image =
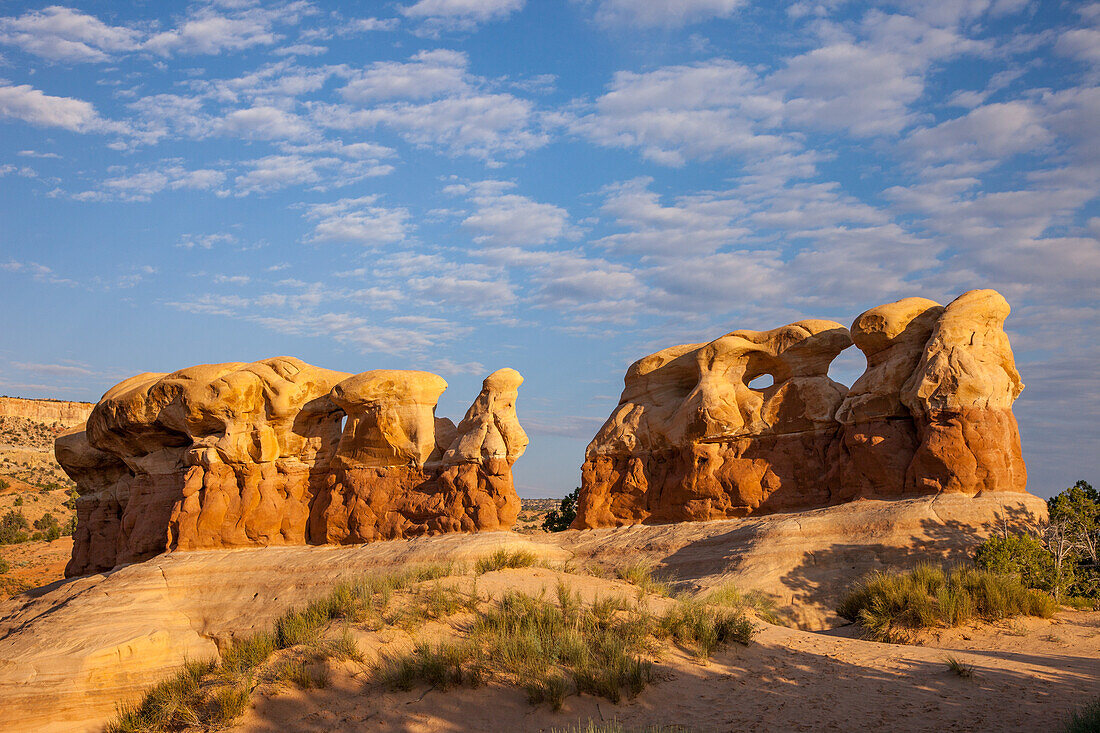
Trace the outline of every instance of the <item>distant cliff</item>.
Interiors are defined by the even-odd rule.
[[[65,401],[46,399],[28,399],[2,396],[0,400],[0,417],[21,417],[40,422],[60,422],[66,425],[76,425],[85,421],[93,408],[94,403]]]

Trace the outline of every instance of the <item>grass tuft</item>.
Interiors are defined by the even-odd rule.
[[[716,610],[694,599],[681,599],[657,619],[656,629],[659,636],[672,639],[677,643],[690,649],[701,658],[709,658],[716,649],[731,642],[748,645],[755,631],[753,624],[740,611]]]
[[[975,619],[993,621],[1023,615],[1049,618],[1057,611],[1057,605],[1052,597],[1037,590],[1026,588],[1017,576],[997,574],[987,570],[966,566],[955,567],[947,571],[938,566],[923,564],[908,572],[880,571],[873,573],[858,584],[843,598],[837,609],[838,616],[861,623],[870,638],[891,643],[904,643],[910,641],[915,631],[941,625],[957,626]]]
[[[653,566],[643,563],[637,563],[616,568],[616,577],[637,587],[642,593],[668,597],[671,592],[668,584],[655,578],[653,574],[654,570]]]
[[[975,675],[973,666],[965,664],[957,658],[949,656],[945,658],[945,662],[949,671],[961,678],[968,679],[972,679]]]
[[[1095,733],[1100,730],[1100,698],[1096,698],[1080,708],[1073,711],[1065,722],[1063,728],[1064,733]]]
[[[491,555],[479,559],[476,564],[476,571],[478,575],[493,571],[512,568],[521,568],[533,566],[537,558],[531,551],[508,551],[500,548]]]

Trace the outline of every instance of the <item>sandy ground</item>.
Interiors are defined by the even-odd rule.
[[[408,636],[394,630],[356,635],[369,663],[332,663],[332,681],[327,689],[306,691],[290,686],[257,688],[249,711],[232,730],[254,733],[344,731],[550,731],[593,720],[617,720],[629,729],[653,725],[678,725],[694,731],[1011,730],[1045,730],[1057,724],[1072,707],[1100,693],[1100,613],[1065,612],[1053,620],[1021,619],[998,626],[974,625],[926,637],[921,645],[889,645],[853,638],[852,627],[825,632],[808,632],[760,623],[756,641],[746,648],[734,644],[702,663],[673,646],[654,655],[656,682],[634,699],[617,704],[589,696],[570,696],[561,712],[529,704],[523,690],[495,681],[477,689],[436,690],[422,687],[407,693],[389,692],[371,681],[369,660],[381,651],[408,646]],[[479,591],[496,595],[506,587],[535,592],[553,587],[561,577],[586,597],[637,592],[615,581],[529,569],[494,572],[479,579]],[[944,660],[951,655],[974,668],[974,678],[964,679],[949,671]],[[425,629],[422,634],[438,636],[440,629]]]

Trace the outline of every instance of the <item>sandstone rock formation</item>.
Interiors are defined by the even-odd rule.
[[[29,419],[37,422],[50,423],[57,422],[63,425],[76,425],[85,421],[94,405],[90,403],[45,399],[29,399],[0,396],[0,417],[16,417]]]
[[[927,299],[910,298],[868,310],[856,319],[850,330],[830,321],[803,321],[766,332],[735,331],[709,343],[673,347],[643,358],[629,368],[619,405],[587,448],[575,528],[727,518],[824,506],[859,498],[883,498],[947,492],[1026,491],[1026,474],[1011,404],[1022,388],[1003,325],[1009,310],[1004,298],[992,290],[977,290],[962,295],[945,308]],[[828,378],[829,363],[852,342],[867,355],[867,370],[850,390]],[[775,380],[770,386],[752,387],[753,380],[766,372]]]
[[[440,532],[508,528],[520,504],[511,483],[511,466],[527,444],[515,417],[514,402],[521,377],[511,369],[492,374],[461,426],[433,417],[437,399],[447,385],[442,378],[425,372],[377,371],[354,375],[318,368],[293,358],[281,357],[249,364],[235,363],[196,366],[168,374],[140,374],[111,388],[93,410],[84,429],[72,429],[58,438],[55,450],[59,462],[78,486],[77,525],[68,576],[105,570],[119,564],[146,559],[166,550],[338,542],[357,542]],[[486,423],[504,425],[506,437],[483,428]],[[470,452],[473,443],[493,446],[489,453]]]

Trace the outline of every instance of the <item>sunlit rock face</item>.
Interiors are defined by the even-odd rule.
[[[734,331],[709,343],[671,347],[641,359],[628,369],[621,401],[587,449],[575,528],[717,519],[818,507],[861,498],[883,498],[947,492],[1026,491],[1026,476],[1012,404],[1022,388],[1003,326],[1009,306],[996,291],[982,290],[965,293],[945,308],[932,301],[912,297],[861,313],[849,330],[831,321],[806,320],[769,331]],[[850,390],[826,376],[832,360],[853,342],[867,356],[867,369]],[[773,383],[761,387],[755,379],[769,374]]]
[[[54,447],[60,464],[78,484],[77,529],[67,575],[86,574],[145,559],[167,550],[359,541],[445,532],[508,528],[520,506],[511,481],[511,466],[527,444],[513,409],[521,377],[511,369],[492,374],[461,426],[434,417],[435,405],[447,382],[427,372],[387,370],[353,375],[315,367],[288,356],[256,362],[196,366],[169,374],[140,374],[113,387],[97,404],[85,425],[59,436]],[[502,430],[487,430],[486,424],[504,426]]]

